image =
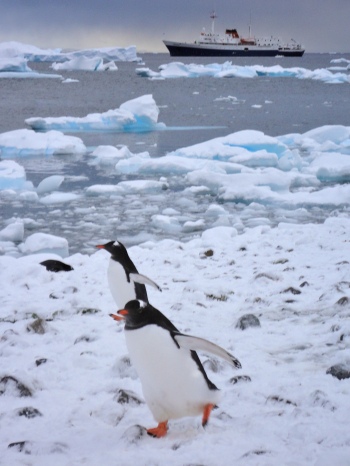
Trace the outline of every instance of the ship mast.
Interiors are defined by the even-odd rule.
[[[215,14],[215,10],[214,9],[211,13],[210,18],[212,19],[212,23],[211,30],[213,36],[214,34],[214,26],[215,20],[217,17],[216,12]]]

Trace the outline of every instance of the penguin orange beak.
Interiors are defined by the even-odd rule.
[[[118,315],[114,314],[110,314],[110,315],[113,319],[117,321],[121,321],[125,319],[125,317],[124,316],[128,314],[128,311],[124,309],[117,311],[117,314],[120,314]]]
[[[101,249],[105,249],[105,246],[103,245],[97,245],[94,247]]]

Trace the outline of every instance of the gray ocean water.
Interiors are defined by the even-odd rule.
[[[151,80],[137,76],[135,72],[136,67],[145,66],[157,71],[159,65],[175,61],[187,63],[223,63],[226,59],[200,58],[182,58],[178,61],[167,54],[142,54],[143,64],[124,62],[117,62],[117,72],[103,72],[63,71],[59,73],[66,78],[78,79],[78,83],[63,84],[59,79],[0,79],[0,133],[25,127],[25,119],[33,117],[73,116],[82,117],[90,113],[98,113],[117,108],[126,101],[147,94],[152,94],[160,110],[159,120],[174,130],[138,134],[106,133],[76,133],[91,150],[100,145],[127,145],[132,153],[148,151],[152,157],[160,157],[173,150],[246,129],[260,130],[268,135],[275,136],[291,133],[301,133],[323,125],[350,125],[350,93],[348,84],[326,84],[321,81],[281,78],[260,77],[255,79],[210,77]],[[80,200],[55,206],[46,206],[40,203],[30,203],[0,196],[0,230],[11,218],[26,218],[26,235],[39,231],[65,237],[69,240],[70,252],[93,252],[93,245],[105,240],[118,238],[129,245],[149,239],[154,240],[166,236],[173,236],[183,240],[189,239],[199,232],[184,232],[179,235],[157,230],[151,223],[152,214],[160,213],[167,207],[175,208],[183,221],[201,219],[207,207],[216,200],[207,196],[184,200],[180,188],[182,182],[177,179],[176,187],[159,196],[128,195],[125,199],[104,197],[90,198],[83,195]],[[85,187],[100,183],[113,183],[132,178],[116,176],[112,168],[91,166],[91,156],[54,156],[53,157],[19,158],[15,160],[25,167],[28,179],[36,186],[44,177],[54,174],[63,174],[67,177],[60,190],[83,194]],[[265,66],[300,67],[313,70],[332,67],[331,60],[342,57],[350,60],[350,54],[306,54],[301,58],[236,58],[234,63],[241,66],[258,64]],[[277,212],[264,209],[257,214],[267,217],[272,225],[289,216],[287,212]],[[303,213],[302,221],[321,221],[324,215],[320,209]],[[225,206],[234,217],[246,213],[247,206],[231,204]],[[41,72],[52,72],[49,63],[29,63],[30,67]],[[238,103],[214,100],[226,96],[237,97]]]

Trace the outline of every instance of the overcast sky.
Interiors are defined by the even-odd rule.
[[[189,41],[197,39],[202,28],[210,29],[210,13],[214,8],[218,17],[215,24],[216,32],[223,32],[225,28],[237,28],[242,35],[247,35],[250,15],[253,34],[258,37],[276,36],[288,41],[291,37],[303,44],[308,52],[350,52],[350,0],[0,0],[0,42],[17,41],[45,48],[82,48],[136,45],[138,53],[146,51],[167,52],[162,42],[163,39]]]

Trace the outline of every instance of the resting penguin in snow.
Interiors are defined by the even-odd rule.
[[[95,246],[100,249],[104,249],[110,253],[111,255],[108,268],[108,281],[111,293],[118,307],[121,308],[129,301],[135,299],[140,299],[148,303],[148,298],[145,284],[150,285],[161,291],[161,288],[153,281],[144,275],[139,274],[137,269],[130,258],[124,245],[118,241],[111,241],[105,244]]]
[[[211,411],[219,399],[219,390],[209,379],[195,351],[200,350],[211,353],[222,358],[236,368],[241,368],[241,364],[235,357],[219,346],[205,339],[183,334],[158,310],[151,305],[140,300],[132,300],[115,314],[110,315],[116,320],[125,320],[125,332],[126,344],[133,364],[141,380],[144,398],[159,426],[147,430],[148,435],[160,438],[166,435],[168,420],[189,416],[202,415],[202,423],[203,427],[207,424]]]

